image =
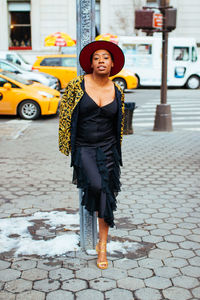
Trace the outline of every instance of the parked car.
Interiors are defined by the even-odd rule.
[[[50,55],[38,56],[32,68],[34,70],[38,70],[52,75],[58,78],[61,84],[61,89],[65,88],[70,80],[77,76],[76,61],[76,55],[74,54],[58,54],[54,55]],[[123,89],[133,89],[137,88],[138,81],[136,76],[131,72],[125,69],[121,69],[123,70],[114,76],[110,77],[113,81],[117,82],[122,88]]]
[[[0,59],[5,59],[18,65],[22,67],[23,67],[24,70],[28,70],[27,71],[32,69],[32,64],[28,63],[19,53],[12,51],[0,51]]]
[[[59,80],[55,77],[46,73],[42,73],[37,71],[29,71],[25,70],[21,67],[13,63],[9,62],[6,60],[0,59],[0,69],[18,74],[20,74],[24,79],[31,80],[35,82],[38,82],[44,85],[46,85],[54,89],[60,90],[60,84]]]
[[[134,73],[124,68],[119,72],[119,73],[109,78],[111,79],[120,86],[121,86],[122,90],[129,89],[136,89],[138,85],[138,80]]]
[[[32,81],[26,80],[20,75],[4,71],[0,71],[0,115],[19,115],[22,119],[32,120],[36,119],[41,115],[51,115],[57,113],[58,107],[60,100],[60,93],[57,91],[39,83],[33,83]]]

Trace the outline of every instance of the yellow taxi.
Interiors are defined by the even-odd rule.
[[[34,70],[39,70],[39,71],[47,73],[54,76],[58,78],[60,82],[61,89],[65,88],[70,80],[77,76],[76,63],[76,55],[74,54],[59,54],[51,55],[53,54],[50,55],[38,56],[32,68]],[[136,76],[131,72],[125,69],[122,69],[119,73],[114,76],[110,77],[113,81],[117,83],[121,86],[123,90],[126,89],[133,89],[137,88],[138,84],[138,81]]]
[[[31,81],[26,80],[19,75],[4,71],[0,71],[0,115],[19,115],[22,119],[32,120],[36,119],[41,115],[49,115],[57,113],[58,107],[60,100],[60,93],[53,89],[38,83],[34,83]]]

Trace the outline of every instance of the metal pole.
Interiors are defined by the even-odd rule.
[[[84,46],[94,40],[95,36],[95,0],[76,0],[77,20],[77,58],[78,58],[81,50]],[[80,245],[83,250],[89,249],[93,249],[95,247],[97,240],[97,218],[95,212],[92,217],[87,210],[81,205],[83,193],[82,189],[79,192],[79,202],[80,224]],[[77,75],[83,75],[84,73],[77,59]]]
[[[169,0],[160,0],[160,6],[161,4],[160,10],[163,15],[163,22],[162,43],[162,73],[161,94],[161,104],[157,105],[155,118],[154,125],[154,131],[172,131],[172,126],[171,109],[170,105],[167,104],[167,70],[168,64],[167,66],[168,58],[168,34],[166,24],[166,10],[169,5]]]
[[[167,55],[168,49],[168,32],[165,32],[165,30],[162,34],[162,68],[162,76],[161,93],[161,104],[166,104],[167,102],[167,69],[168,53]]]
[[[79,57],[80,52],[83,47],[95,39],[95,0],[76,0],[77,21],[77,57]],[[84,72],[80,66],[80,65],[77,59],[77,74],[80,75],[84,74]]]

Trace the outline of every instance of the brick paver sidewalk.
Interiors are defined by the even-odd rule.
[[[200,299],[200,222],[200,192],[199,185],[200,171],[199,167],[200,157],[200,135],[198,131],[175,130],[170,133],[161,133],[149,131],[145,131],[141,129],[136,130],[135,135],[125,136],[123,146],[122,192],[118,195],[118,209],[115,214],[117,229],[110,230],[110,239],[130,240],[138,243],[138,250],[128,255],[109,256],[109,269],[101,271],[96,266],[96,257],[80,252],[71,252],[61,256],[48,258],[44,257],[30,256],[14,257],[11,253],[1,254],[0,267],[0,299],[5,300],[41,300],[88,299],[131,300],[135,299],[148,300],[166,299],[173,300]],[[69,164],[57,151],[56,146],[50,144],[56,134],[56,130],[53,125],[49,127],[52,136],[42,132],[43,144],[34,149],[34,143],[37,139],[38,128],[33,126],[28,129],[32,134],[32,138],[26,134],[18,140],[14,151],[12,141],[8,141],[6,153],[1,149],[1,156],[0,161],[4,174],[0,191],[0,217],[32,215],[35,211],[50,211],[66,207],[77,210],[77,190],[70,184],[71,178],[71,172],[67,168]],[[26,152],[21,156],[19,152],[26,145]],[[45,150],[50,148],[49,153],[45,156]]]

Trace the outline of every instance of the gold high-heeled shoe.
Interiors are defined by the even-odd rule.
[[[99,241],[99,242],[96,246],[96,250],[98,254],[101,253],[106,253],[106,247],[107,243],[105,242],[104,242]],[[98,268],[104,270],[102,269],[107,269],[108,267],[108,261],[103,261],[105,262],[100,262],[98,263],[97,261],[97,266]]]

